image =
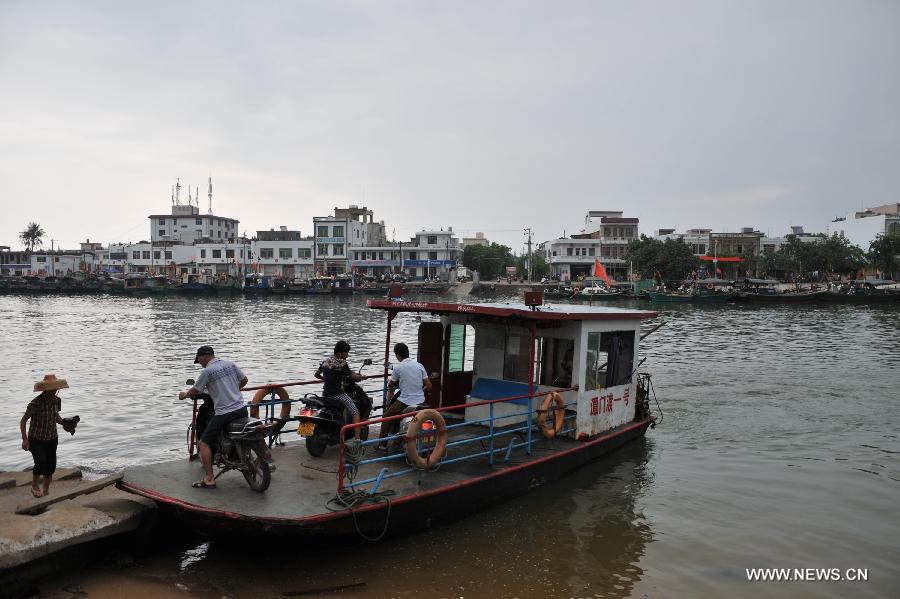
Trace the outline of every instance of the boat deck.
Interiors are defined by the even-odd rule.
[[[199,460],[191,461],[184,459],[126,469],[123,485],[132,490],[141,489],[198,507],[265,518],[304,518],[328,512],[325,503],[337,493],[338,446],[329,447],[323,456],[315,458],[308,453],[303,442],[288,440],[287,444],[272,447],[273,459],[277,467],[268,490],[262,494],[251,490],[239,471],[228,471],[217,480],[218,489],[195,489],[190,484],[203,477]],[[394,497],[410,495],[486,475],[580,445],[569,437],[550,440],[539,439],[540,431],[534,431],[533,455],[527,456],[522,448],[513,450],[508,463],[499,447],[492,466],[487,457],[443,465],[435,472],[417,472],[383,480],[378,491],[391,491]],[[376,476],[382,467],[389,467],[391,472],[408,468],[404,455],[393,452],[391,456],[400,456],[389,461],[362,465],[354,478],[361,481]],[[451,430],[448,442],[485,434],[485,427],[472,426]],[[368,445],[364,459],[386,456],[375,452]],[[448,458],[462,457],[465,450],[451,450]],[[357,488],[369,491],[371,483]],[[378,434],[373,425],[373,439]]]
[[[148,497],[185,515],[190,515],[192,523],[208,528],[216,526],[213,521],[223,521],[263,524],[269,529],[283,527],[315,527],[350,514],[349,510],[327,504],[337,493],[338,447],[329,447],[321,458],[310,457],[303,442],[289,442],[282,446],[273,447],[273,458],[277,466],[270,486],[265,493],[252,492],[239,472],[230,470],[218,479],[216,489],[195,489],[190,484],[202,477],[199,461],[180,460],[129,468],[119,486],[128,491]],[[494,499],[515,495],[555,477],[645,432],[650,420],[625,424],[584,443],[567,437],[545,440],[535,429],[531,456],[522,448],[513,449],[507,462],[505,447],[499,448],[491,466],[486,455],[470,460],[440,465],[436,471],[427,472],[419,471],[383,480],[378,491],[389,495],[396,514],[398,504],[426,504],[418,499],[450,498],[447,511],[453,511],[452,499],[455,491],[480,487]],[[354,479],[358,481],[377,476],[382,467],[389,466],[392,473],[408,467],[402,454],[398,459],[361,466]],[[486,428],[473,425],[452,429],[447,442],[486,434]],[[451,447],[447,460],[482,451],[480,442],[457,449]],[[353,511],[366,511],[385,507],[385,503],[367,502]],[[417,511],[419,515],[437,515],[441,510],[433,505]],[[501,479],[508,481],[508,492],[492,482]],[[363,459],[384,456],[368,449]],[[369,491],[373,484],[365,484],[356,489]],[[198,518],[207,520],[207,527],[201,524]]]

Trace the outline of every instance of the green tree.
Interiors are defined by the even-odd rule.
[[[485,280],[493,279],[499,276],[505,276],[505,266],[517,266],[517,260],[512,254],[509,247],[495,243],[486,246],[479,245],[465,246],[463,253],[462,262],[465,267],[479,272],[481,278]]]
[[[836,233],[830,236],[820,235],[814,240],[805,240],[793,235],[787,237],[786,242],[778,252],[785,261],[791,264],[792,274],[797,274],[802,279],[807,278],[814,272],[818,272],[820,278],[829,273],[844,274],[850,274],[854,273],[867,264],[865,253],[859,247],[852,244],[843,236]]]
[[[26,229],[21,232],[19,238],[27,251],[32,251],[36,248],[43,247],[43,239],[45,232],[39,224],[31,221],[26,228]]]
[[[887,275],[892,276],[896,275],[900,269],[900,231],[894,231],[885,235],[879,235],[871,244],[868,254],[868,258],[871,264],[881,271],[883,277]]]
[[[543,255],[539,252],[533,252],[533,265],[532,267],[534,280],[539,281],[545,276],[549,274],[549,268]],[[528,273],[527,262],[527,255],[523,255],[516,258],[516,264],[519,278],[527,278]]]
[[[631,261],[635,271],[639,272],[643,278],[653,278],[656,271],[660,273],[664,281],[673,282],[681,282],[694,270],[699,267],[699,260],[692,252],[690,246],[680,241],[669,239],[661,241],[641,235],[640,240],[634,240],[629,244],[626,259]]]

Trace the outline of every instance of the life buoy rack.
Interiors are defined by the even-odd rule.
[[[538,420],[543,436],[548,439],[552,439],[561,432],[564,424],[565,413],[563,397],[559,393],[554,391],[547,394],[542,404],[538,414]],[[554,422],[552,428],[547,422],[547,414],[554,402],[557,405],[553,409],[555,413],[554,418]]]
[[[259,418],[259,405],[265,397],[274,392],[280,400],[286,401],[290,399],[288,392],[282,387],[271,387],[258,390],[253,397],[251,401],[250,416],[254,418]],[[291,403],[282,403],[280,411],[279,418],[285,420],[290,417]],[[275,422],[274,431],[276,432],[284,426],[285,422]]]
[[[416,467],[420,469],[430,469],[441,459],[446,448],[447,427],[443,416],[437,411],[433,409],[426,409],[417,413],[409,424],[406,437],[406,455],[409,461]],[[419,431],[427,420],[433,423],[437,436],[435,446],[427,458],[420,455],[417,447]]]

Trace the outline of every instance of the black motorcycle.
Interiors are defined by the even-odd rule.
[[[250,488],[258,492],[264,492],[270,485],[272,468],[268,458],[269,452],[266,442],[267,425],[260,420],[243,417],[229,422],[213,448],[213,464],[221,469],[214,478],[217,478],[231,469],[239,470],[243,475]],[[214,405],[211,397],[207,394],[201,393],[196,397],[203,401],[196,414],[195,439],[200,439],[207,424],[214,415]],[[187,385],[194,385],[194,379],[187,379]]]
[[[306,405],[300,410],[298,418],[299,425],[298,434],[304,437],[307,450],[313,457],[320,457],[328,446],[340,443],[340,429],[351,421],[350,415],[341,402],[333,398],[323,398],[309,394],[300,400]],[[369,420],[373,405],[372,400],[358,384],[350,379],[345,379],[343,383],[344,392],[353,400],[360,414],[360,421]],[[369,426],[363,426],[357,429],[360,441],[368,439]],[[372,364],[372,359],[366,359],[357,372],[361,375],[362,368]],[[353,438],[352,432],[347,438]]]

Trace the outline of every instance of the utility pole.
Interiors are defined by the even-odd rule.
[[[530,227],[523,229],[523,234],[527,234],[527,261],[526,265],[527,269],[527,280],[530,282],[533,278],[532,241],[532,230]]]

